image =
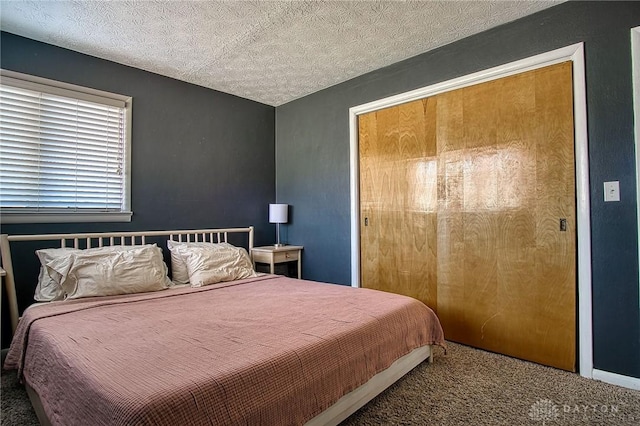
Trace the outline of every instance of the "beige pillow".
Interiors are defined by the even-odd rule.
[[[213,244],[209,243],[200,243],[200,245],[182,245],[177,247],[177,251],[185,262],[189,275],[189,280],[192,287],[198,287],[215,283],[253,277],[258,276],[253,269],[253,265],[246,250],[243,248],[224,243]]]
[[[147,292],[162,290],[172,285],[167,275],[167,267],[163,260],[161,249],[154,244],[141,246],[116,246],[121,250],[109,248],[107,250],[91,249],[72,253],[68,256],[55,259],[46,264],[50,277],[59,282],[65,294],[66,299]]]
[[[213,243],[199,242],[180,242],[171,240],[167,240],[167,247],[170,251],[171,257],[171,277],[173,282],[178,285],[183,284],[189,284],[189,273],[185,261],[178,251],[178,247],[186,247],[207,246]]]
[[[113,246],[98,247],[82,250],[68,247],[44,249],[36,250],[36,254],[41,262],[41,266],[38,281],[34,295],[34,300],[42,302],[60,300],[64,299],[64,292],[60,285],[59,281],[50,276],[46,266],[49,262],[60,257],[65,257],[74,252],[83,252],[100,253],[129,250],[140,246],[128,246],[119,245]]]
[[[52,279],[48,273],[46,266],[49,262],[57,258],[68,256],[71,253],[81,251],[73,248],[51,248],[49,249],[44,249],[36,250],[36,254],[40,260],[41,266],[37,284],[34,295],[34,300],[41,302],[60,300],[64,299],[64,293],[59,283]]]

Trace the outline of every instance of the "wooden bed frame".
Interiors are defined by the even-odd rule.
[[[14,273],[11,255],[11,242],[59,240],[61,247],[86,248],[119,245],[139,245],[146,244],[146,239],[153,237],[167,237],[173,240],[191,242],[201,241],[218,243],[227,242],[229,234],[247,234],[249,254],[254,243],[254,227],[240,228],[131,232],[22,235],[0,235],[0,250],[3,268],[6,272],[4,279],[8,297],[12,328],[14,333],[19,320],[19,314]],[[432,346],[427,345],[416,349],[395,361],[390,367],[374,376],[363,385],[340,398],[334,405],[307,422],[307,426],[337,425],[425,360],[433,361]],[[25,384],[28,395],[41,425],[50,425],[38,394],[29,386]]]

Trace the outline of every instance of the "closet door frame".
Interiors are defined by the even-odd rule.
[[[636,179],[637,201],[640,200],[640,26],[631,29],[632,72],[634,119],[634,136],[636,160]],[[638,240],[640,243],[640,201],[637,205],[638,229]],[[639,246],[639,263],[640,261],[640,244]],[[639,291],[640,289],[640,274],[639,276]],[[640,296],[639,298],[639,308],[640,306]]]
[[[360,231],[358,117],[360,115],[449,91],[568,61],[573,61],[574,131],[576,174],[577,252],[578,268],[577,272],[578,294],[579,375],[593,379],[592,314],[591,244],[588,143],[584,51],[583,42],[569,46],[436,84],[353,107],[349,109],[350,142],[350,194],[351,240],[351,287],[360,287]]]

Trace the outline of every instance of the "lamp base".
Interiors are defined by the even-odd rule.
[[[276,248],[278,248],[286,246],[286,244],[282,243],[277,243],[273,245]]]

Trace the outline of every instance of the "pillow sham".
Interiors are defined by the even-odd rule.
[[[105,248],[108,250],[94,249],[85,250],[71,253],[67,256],[54,259],[46,264],[50,277],[59,283],[65,295],[65,299],[74,299],[86,297],[116,295],[164,290],[172,285],[167,275],[167,267],[163,260],[161,249],[154,244],[141,246],[116,246]]]
[[[34,295],[34,300],[41,302],[60,300],[64,300],[64,293],[58,282],[57,282],[51,278],[47,270],[46,265],[51,261],[60,257],[67,257],[70,253],[80,251],[79,249],[69,248],[51,248],[49,249],[44,249],[36,250],[36,254],[40,261],[41,265],[37,284]]]
[[[38,281],[34,295],[34,300],[41,302],[45,302],[59,300],[63,300],[65,295],[58,281],[50,276],[46,266],[49,262],[60,257],[65,257],[74,252],[107,253],[107,252],[124,251],[144,246],[113,245],[115,246],[96,247],[84,250],[67,247],[57,248],[52,248],[36,250],[36,254],[40,261],[41,265]]]
[[[189,284],[189,273],[185,261],[179,251],[179,247],[191,247],[212,245],[214,243],[200,242],[180,242],[172,240],[167,240],[167,248],[169,249],[171,257],[171,278],[174,283],[178,285],[183,284]]]
[[[198,245],[181,245],[177,247],[177,251],[186,264],[189,275],[189,281],[192,287],[198,287],[215,283],[253,277],[258,276],[253,269],[253,265],[246,250],[227,243],[201,243]]]

